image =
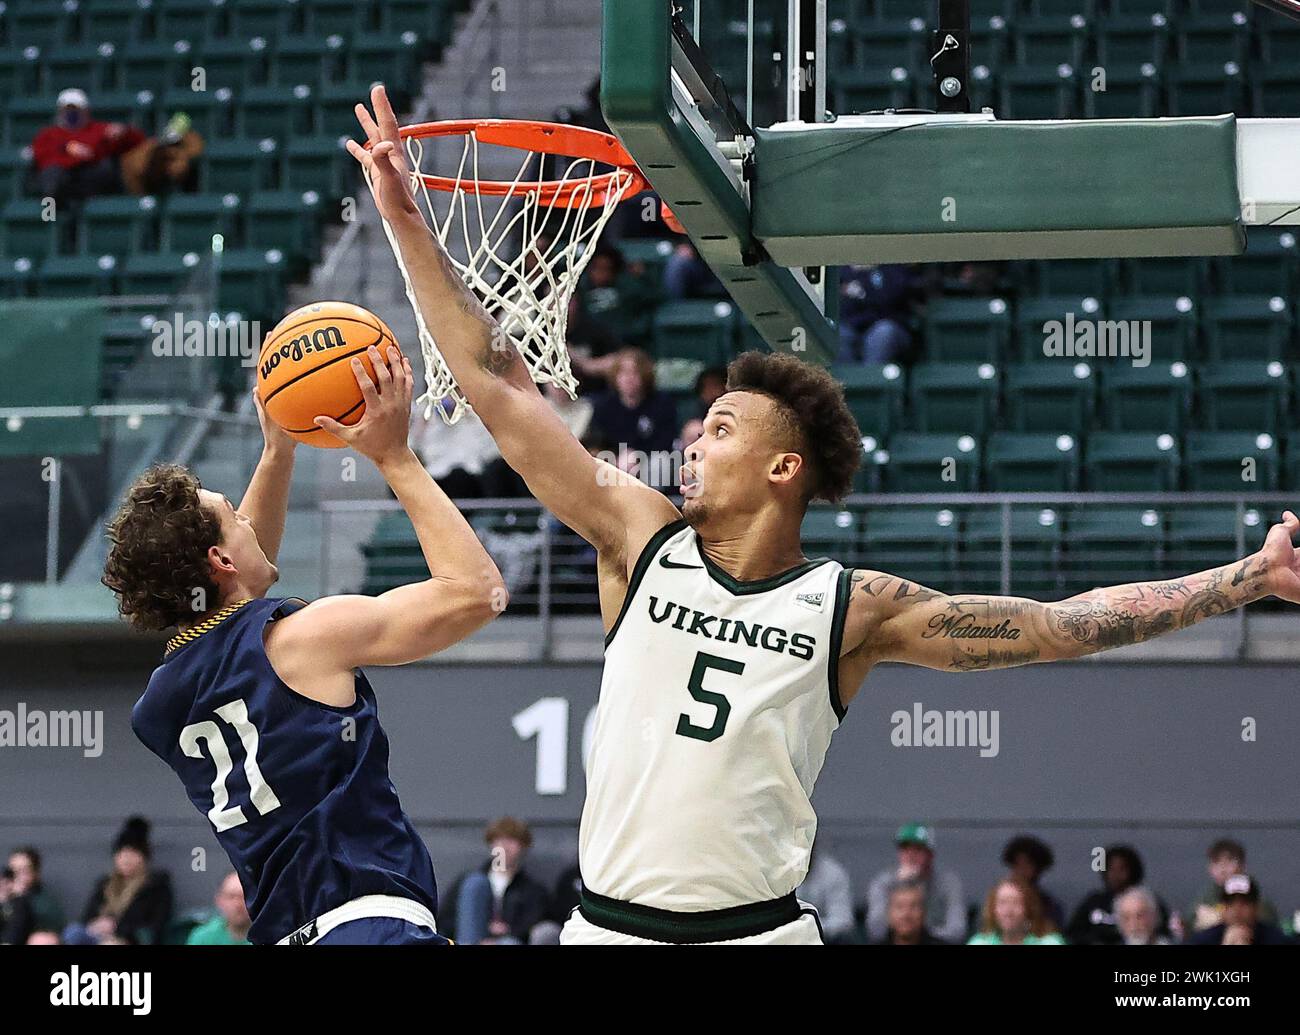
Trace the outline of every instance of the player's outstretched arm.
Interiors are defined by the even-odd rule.
[[[248,517],[263,551],[271,562],[275,563],[283,537],[289,498],[290,483],[294,462],[296,442],[266,416],[259,394],[254,389],[253,398],[264,440],[264,449],[239,507],[239,512]]]
[[[1178,579],[1101,588],[1050,604],[1016,597],[942,594],[885,573],[857,570],[850,575],[852,588],[844,642],[844,658],[859,678],[843,686],[855,688],[872,664],[883,661],[905,662],[943,671],[976,671],[1073,658],[1148,640],[1271,595],[1300,603],[1300,553],[1291,543],[1300,526],[1300,519],[1289,510],[1269,532],[1262,549],[1239,561]]]
[[[349,140],[349,149],[366,170],[376,205],[394,233],[422,315],[456,381],[494,439],[506,462],[525,479],[530,491],[561,520],[599,549],[604,557],[632,562],[653,533],[680,515],[662,494],[590,456],[538,391],[517,349],[467,286],[428,227],[411,194],[397,122],[382,86],[375,86],[371,95],[374,117],[360,103],[355,111],[368,136],[369,150]]]
[[[311,685],[313,681],[363,665],[396,665],[418,660],[458,642],[494,618],[507,606],[506,590],[497,567],[457,508],[434,482],[407,443],[414,378],[409,361],[393,348],[386,363],[373,346],[369,353],[377,378],[372,382],[358,358],[351,361],[367,407],[358,424],[348,428],[325,416],[315,422],[375,462],[410,518],[429,569],[430,579],[395,589],[375,597],[354,595],[325,597],[272,626],[267,638],[267,651],[279,675],[298,690]]]

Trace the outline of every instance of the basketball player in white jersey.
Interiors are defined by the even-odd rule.
[[[354,156],[370,169],[375,202],[394,230],[421,312],[460,386],[509,462],[544,506],[596,547],[606,654],[580,834],[581,902],[562,931],[564,944],[696,943],[820,943],[817,916],[793,895],[805,877],[817,822],[809,800],[832,735],[874,664],[899,661],[957,673],[1078,657],[1168,632],[1272,594],[1300,603],[1300,558],[1290,542],[1300,520],[1288,510],[1257,553],[1225,566],[1177,580],[1100,589],[1055,604],[1005,597],[947,595],[880,571],[845,570],[835,561],[804,558],[799,531],[809,501],[846,495],[861,452],[860,435],[837,383],[824,371],[786,355],[745,354],[730,366],[727,392],[709,408],[702,437],[687,449],[681,512],[665,496],[589,456],[534,386],[527,368],[441,251],[408,191],[397,123],[380,87],[371,94],[378,122],[357,105],[374,152],[349,144]]]

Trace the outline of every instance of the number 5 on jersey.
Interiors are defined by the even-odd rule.
[[[713,723],[707,727],[696,725],[686,713],[679,714],[676,734],[706,742],[711,742],[719,738],[725,730],[731,709],[730,703],[724,694],[704,689],[703,682],[707,671],[712,668],[740,676],[744,671],[744,663],[700,652],[696,657],[688,685],[689,692],[695,701],[715,707]]]

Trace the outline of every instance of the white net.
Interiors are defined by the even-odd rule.
[[[586,158],[559,158],[559,173],[545,178],[545,163],[537,152],[520,150],[521,161],[508,190],[499,196],[480,192],[480,143],[473,129],[464,135],[461,153],[450,191],[431,189],[425,181],[426,139],[415,135],[405,140],[413,194],[423,205],[433,231],[457,270],[501,328],[502,340],[493,347],[516,347],[538,384],[554,383],[576,398],[577,387],[566,344],[569,304],[597,241],[624,196],[636,180],[632,173]],[[403,276],[407,296],[414,310],[425,368],[426,390],[419,398],[427,420],[435,407],[447,424],[455,424],[470,407],[446,363],[420,309],[390,225],[383,225]]]

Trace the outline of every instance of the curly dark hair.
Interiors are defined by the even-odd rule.
[[[810,474],[807,499],[837,502],[851,491],[853,478],[861,460],[863,449],[861,432],[847,405],[842,387],[826,369],[805,362],[790,354],[748,351],[733,360],[727,369],[727,390],[755,392],[767,396],[777,403],[781,419],[795,440],[795,449],[807,462]]]
[[[216,606],[220,592],[211,575],[206,553],[221,540],[219,517],[201,504],[199,480],[182,465],[162,464],[151,467],[133,483],[116,515],[106,529],[110,545],[101,582],[117,595],[119,614],[140,630],[163,630],[197,617],[195,600],[207,602],[207,609]]]

